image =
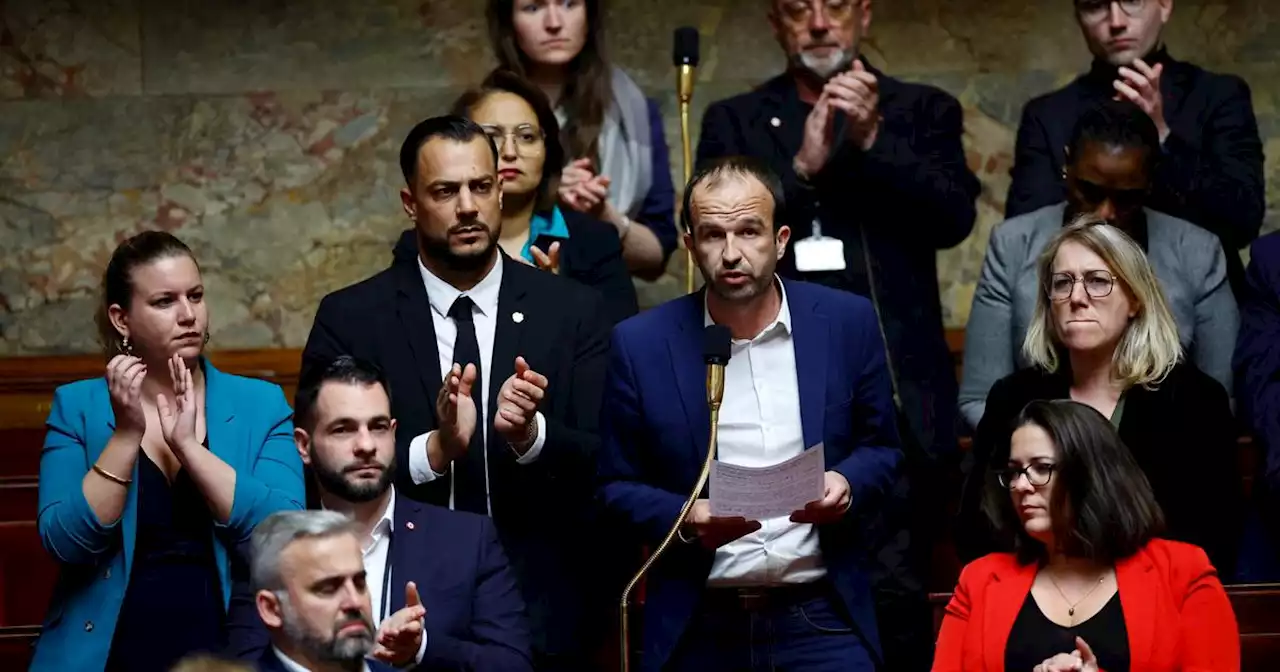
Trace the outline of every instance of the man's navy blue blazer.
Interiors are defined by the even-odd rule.
[[[869,651],[879,658],[879,643],[867,568],[869,561],[860,515],[893,485],[902,456],[884,351],[873,308],[864,297],[818,285],[783,280],[791,320],[804,445],[824,444],[826,469],[840,472],[851,485],[852,505],[843,520],[820,529],[820,544],[827,573]],[[703,357],[704,291],[671,301],[619,324],[613,331],[602,411],[601,496],[611,515],[629,525],[639,541],[654,547],[670,529],[699,474],[706,453],[710,424]],[[648,577],[644,615],[643,669],[658,670],[668,660],[696,609],[707,582],[714,554],[698,545],[677,544],[670,549]]]
[[[415,582],[427,613],[425,619],[428,642],[423,662],[413,669],[419,672],[458,671],[532,672],[531,641],[524,605],[514,575],[492,522],[486,517],[421,503],[396,493],[392,550],[391,614],[404,607],[406,582]],[[252,591],[246,582],[238,581],[228,617],[229,654],[243,660],[257,660],[270,649],[269,636],[256,611]],[[369,586],[369,590],[379,590],[381,586]]]

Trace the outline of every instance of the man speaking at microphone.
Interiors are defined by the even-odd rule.
[[[626,321],[614,329],[602,409],[601,494],[606,506],[652,549],[669,532],[696,481],[707,450],[710,423],[702,352],[704,328],[715,323],[728,328],[733,338],[719,420],[718,460],[754,468],[781,463],[809,448],[825,451],[824,497],[790,516],[760,521],[711,517],[709,499],[699,499],[680,527],[680,541],[670,547],[648,576],[643,626],[643,670],[873,670],[880,648],[857,512],[874,503],[893,483],[901,456],[887,369],[871,303],[862,297],[806,283],[780,280],[774,273],[791,234],[783,223],[785,200],[779,178],[756,159],[730,157],[701,168],[684,191],[685,239],[708,283],[703,291],[675,300]]]

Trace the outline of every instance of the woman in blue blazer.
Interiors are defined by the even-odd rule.
[[[279,386],[221,373],[202,357],[208,334],[208,312],[199,267],[188,247],[168,233],[144,231],[118,246],[105,272],[98,325],[109,359],[105,377],[71,383],[56,390],[40,465],[38,528],[45,548],[60,564],[60,574],[30,669],[37,671],[165,671],[187,653],[221,648],[234,549],[249,538],[255,525],[274,511],[303,508],[304,486],[301,463],[292,439],[291,411]]]

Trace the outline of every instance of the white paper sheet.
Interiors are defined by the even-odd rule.
[[[715,517],[731,517],[740,516],[749,520],[761,521],[778,517],[789,516],[792,512],[803,509],[807,503],[822,499],[824,492],[824,458],[823,445],[819,444],[802,452],[799,456],[773,466],[758,468],[739,466],[717,461],[713,462],[710,474],[710,499],[711,515]]]

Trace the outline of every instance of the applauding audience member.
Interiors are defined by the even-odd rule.
[[[933,668],[934,672],[1139,670],[1146,672],[1189,670],[1239,671],[1240,641],[1234,614],[1221,583],[1203,550],[1190,545],[1161,539],[1162,514],[1145,475],[1105,416],[1083,403],[1060,401],[1032,401],[1014,418],[1012,438],[993,456],[994,476],[986,488],[985,512],[1002,535],[1012,542],[1015,552],[990,554],[966,566],[943,619]]]
[[[168,233],[148,231],[127,239],[115,250],[105,272],[99,325],[108,361],[105,377],[72,383],[56,390],[40,466],[38,527],[44,546],[60,565],[59,581],[30,669],[37,671],[164,671],[189,653],[220,650],[223,643],[233,550],[246,541],[259,521],[275,511],[301,508],[304,497],[302,467],[292,441],[291,411],[278,385],[220,373],[204,356],[210,317],[199,267],[189,247]]]

